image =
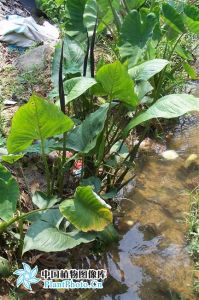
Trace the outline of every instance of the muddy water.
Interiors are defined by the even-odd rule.
[[[136,187],[128,186],[124,193],[126,199],[121,200],[117,220],[117,226],[121,236],[118,244],[112,247],[104,257],[95,260],[94,264],[86,257],[83,265],[87,267],[103,267],[107,269],[109,273],[109,277],[105,284],[103,291],[85,293],[83,297],[77,299],[103,299],[142,300],[197,299],[192,292],[193,283],[192,278],[193,265],[188,253],[186,242],[187,227],[185,221],[189,207],[190,197],[189,199],[188,190],[196,185],[197,177],[199,173],[199,168],[197,165],[197,161],[187,169],[183,166],[187,157],[191,154],[199,154],[199,116],[193,116],[181,119],[180,123],[174,131],[174,136],[167,145],[168,149],[175,149],[180,156],[174,161],[165,161],[159,154],[144,154],[140,160],[138,176],[136,182]]]

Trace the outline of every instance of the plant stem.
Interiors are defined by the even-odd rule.
[[[50,196],[51,192],[50,174],[49,168],[46,156],[45,151],[44,141],[42,137],[41,140],[41,147],[42,157],[44,164],[46,178],[47,186],[47,195]]]
[[[26,213],[19,215],[15,217],[14,217],[7,222],[8,221],[0,222],[0,234],[4,232],[7,228],[16,222],[18,222],[25,219],[29,216],[35,213],[43,211],[44,211],[48,210],[46,208],[44,209],[39,209]]]
[[[24,240],[23,223],[23,220],[19,220],[19,231],[20,237],[19,252],[19,256],[21,257],[22,255]],[[19,216],[23,215],[22,214],[21,200],[19,197]]]
[[[130,11],[130,10],[126,1],[126,0],[121,1],[123,2],[124,8],[125,8],[127,13],[131,12]]]
[[[155,96],[154,98],[154,102],[159,98],[160,90],[162,87],[163,82],[165,73],[166,73],[167,68],[168,64],[161,73],[159,79],[158,84],[156,90]],[[167,59],[169,62],[174,52],[177,45],[184,34],[183,32],[176,41]]]

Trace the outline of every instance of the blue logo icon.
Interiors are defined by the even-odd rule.
[[[39,282],[41,280],[38,278],[36,278],[36,276],[38,273],[38,268],[37,266],[32,269],[31,269],[29,265],[25,263],[21,263],[23,264],[23,269],[19,269],[12,273],[19,276],[16,283],[17,287],[20,287],[18,286],[23,285],[26,289],[31,290],[32,290],[31,284],[35,284]]]

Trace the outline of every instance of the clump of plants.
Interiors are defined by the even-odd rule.
[[[156,0],[149,7],[144,5],[145,1],[125,1],[63,0],[55,2],[62,14],[57,17],[62,27],[63,39],[56,47],[52,65],[52,80],[54,88],[49,95],[50,100],[42,98],[34,93],[26,103],[15,114],[7,141],[8,154],[1,157],[2,161],[11,164],[16,163],[34,149],[42,158],[46,179],[46,191],[37,192],[31,196],[34,207],[33,211],[24,212],[20,203],[19,186],[6,167],[1,164],[0,171],[1,194],[0,199],[0,232],[14,231],[19,241],[19,253],[22,254],[33,249],[48,252],[70,249],[82,243],[87,243],[97,239],[114,238],[115,232],[112,225],[113,217],[110,199],[114,198],[119,190],[135,176],[133,168],[140,144],[150,130],[151,120],[176,118],[188,112],[199,111],[199,99],[191,95],[183,94],[167,94],[166,87],[175,67],[171,61],[175,52],[188,64],[190,55],[180,45],[181,38],[189,31],[198,34],[199,11],[197,7],[188,5],[177,6],[164,2],[160,7]],[[95,46],[98,36],[103,33],[107,24],[115,37],[115,48],[116,60],[107,64],[102,60],[95,62]],[[74,193],[69,197],[65,197],[69,184],[66,179],[78,161],[80,167],[75,179]],[[47,158],[52,150],[57,154],[53,162]],[[138,142],[133,141],[136,134]]]

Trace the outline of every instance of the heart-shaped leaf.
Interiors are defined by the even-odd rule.
[[[134,84],[128,73],[128,72],[124,66],[118,61],[116,61],[116,62],[102,66],[98,71],[96,77],[97,82],[101,84],[102,87],[104,92],[109,96],[110,100],[118,100],[133,107],[137,106],[137,97],[134,91]]]
[[[156,16],[152,13],[148,14],[146,17],[142,18],[140,13],[136,10],[132,10],[125,18],[121,29],[120,38],[120,47],[119,49],[121,57],[129,60],[129,64],[133,65],[137,63],[139,59],[142,55],[146,47],[147,43],[152,36],[153,32],[156,22]]]
[[[78,187],[75,193],[74,199],[70,199],[66,200],[60,204],[60,210],[64,217],[66,217],[74,226],[80,230],[85,232],[92,231],[102,231],[107,225],[111,223],[113,218],[112,213],[110,210],[110,206],[94,192],[91,186],[83,187]]]
[[[61,134],[70,130],[73,126],[73,121],[62,113],[55,105],[40,97],[35,95],[30,97],[29,102],[21,107],[15,114],[12,121],[11,131],[7,140],[7,147],[9,153],[15,153],[20,152],[26,149],[31,145],[34,140],[41,140],[57,135]]]

